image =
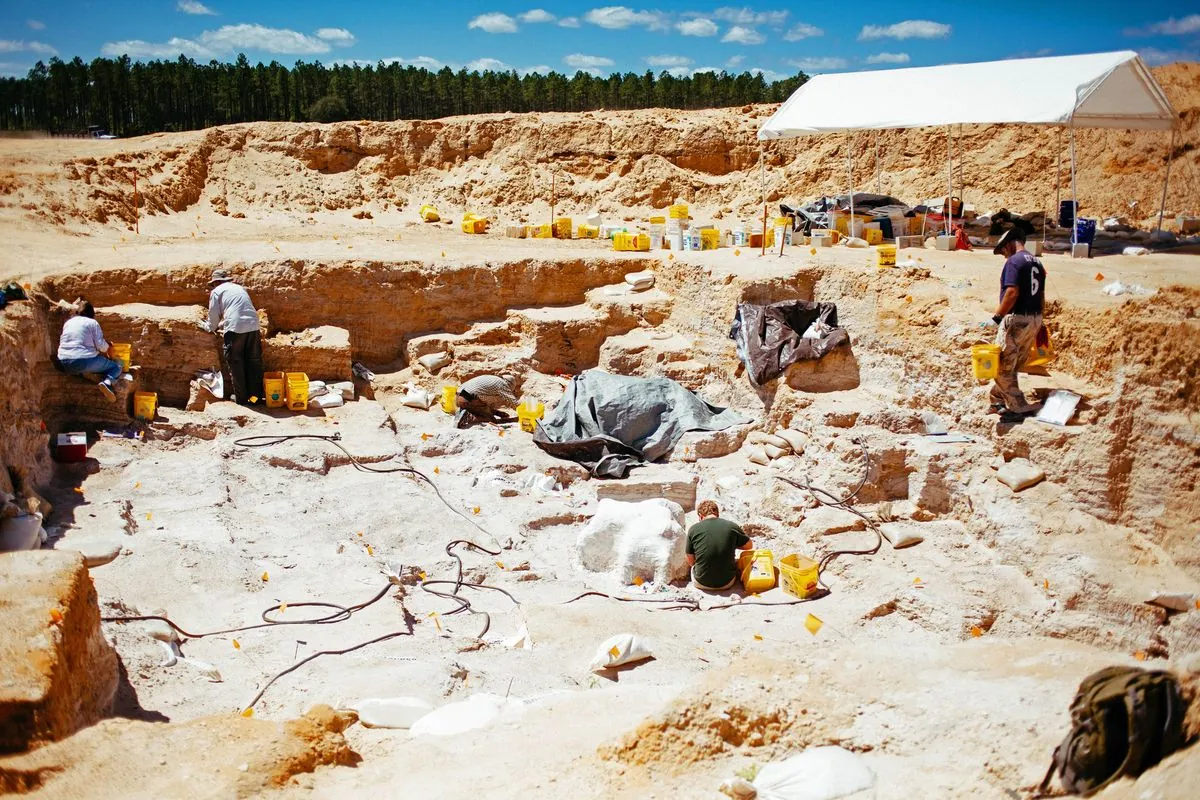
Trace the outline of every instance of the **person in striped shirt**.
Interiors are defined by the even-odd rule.
[[[514,409],[518,403],[515,392],[515,377],[507,374],[499,375],[484,374],[471,378],[459,387],[456,397],[458,412],[455,419],[457,428],[464,428],[476,421],[487,421],[500,423],[513,421],[514,417],[501,413],[501,409]]]

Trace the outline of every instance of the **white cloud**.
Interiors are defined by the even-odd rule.
[[[924,39],[944,38],[950,35],[952,29],[952,25],[926,20],[907,20],[887,26],[869,25],[863,27],[859,35],[859,40],[870,40],[884,38],[892,38],[902,40],[913,38]]]
[[[509,64],[494,58],[486,57],[467,62],[464,66],[466,70],[482,72],[488,71],[499,72],[506,72],[513,69]]]
[[[801,22],[793,26],[784,36],[785,41],[793,42],[809,38],[824,36],[824,30],[816,26],[806,23]]]
[[[807,58],[790,60],[785,63],[805,72],[825,72],[842,69],[846,67],[848,63],[845,58],[833,57],[811,57]]]
[[[580,20],[576,17],[565,17],[557,21],[558,26],[566,28],[579,28],[581,25]]]
[[[504,13],[494,12],[481,15],[474,18],[468,23],[468,29],[479,29],[492,34],[517,32],[518,28],[516,20]]]
[[[399,57],[394,57],[382,59],[383,63],[388,64],[396,63],[405,66],[411,66],[417,68],[423,68],[432,71],[437,71],[448,65],[445,63],[432,57],[426,56],[418,56],[413,58]]]
[[[178,0],[177,5],[177,10],[183,13],[191,15],[215,15],[216,12],[197,0]]]
[[[30,29],[39,31],[45,29],[46,27],[45,23],[38,20],[32,19],[26,20],[26,24]]]
[[[651,30],[665,30],[668,26],[667,16],[660,12],[643,10],[637,11],[624,6],[609,6],[590,10],[584,16],[584,20],[591,24],[608,29],[624,29],[636,26],[643,26]]]
[[[771,70],[767,70],[760,68],[753,68],[748,70],[752,74],[760,75],[768,82],[773,82],[792,77],[791,75],[776,72]]]
[[[556,21],[557,17],[543,9],[532,9],[517,16],[522,22],[530,24],[545,23],[551,23]]]
[[[1126,29],[1126,35],[1145,35],[1178,36],[1200,33],[1200,14],[1192,14],[1177,20],[1173,17],[1152,24],[1140,29]]]
[[[362,67],[375,66],[376,62],[362,59],[336,59],[329,62],[329,66],[334,67],[340,66],[349,67]]]
[[[353,43],[354,35],[344,29],[322,29],[312,36],[288,29],[270,28],[255,24],[225,25],[216,30],[202,32],[197,40],[174,37],[164,42],[150,42],[138,39],[108,42],[101,46],[101,54],[108,56],[128,55],[134,58],[174,58],[182,54],[199,59],[212,59],[242,51],[259,51],[274,54],[315,55],[331,52],[331,43],[341,46]]]
[[[742,8],[722,7],[711,13],[716,18],[723,21],[744,26],[755,25],[782,26],[789,15],[789,11],[756,11],[749,8]]]
[[[1185,51],[1171,50],[1169,51],[1151,47],[1139,50],[1139,55],[1148,65],[1155,66],[1173,63],[1180,61],[1200,61],[1200,51],[1195,50]]]
[[[30,65],[14,63],[15,62],[0,62],[0,77],[13,77],[22,78],[26,76],[31,68]]]
[[[709,37],[717,34],[719,29],[717,25],[708,18],[700,17],[701,18],[690,19],[682,21],[676,24],[676,28],[681,34],[686,36]]]
[[[174,59],[181,55],[206,60],[218,58],[220,54],[196,41],[177,37],[173,37],[165,42],[156,43],[136,39],[103,43],[101,50],[102,55],[113,57],[126,55],[131,58],[162,59]]]
[[[745,59],[745,55],[736,55],[729,58],[726,63],[726,66],[731,68],[739,66]]]
[[[701,67],[695,68],[690,71],[691,76],[703,73],[713,73],[714,75],[718,75],[724,71],[722,68],[709,66],[707,67]]]
[[[907,53],[896,53],[883,52],[866,57],[866,63],[871,64],[909,64],[910,58]]]
[[[650,66],[667,68],[678,67],[686,67],[693,63],[691,59],[683,56],[671,55],[657,55],[655,56],[650,56],[645,59]]]
[[[31,52],[43,55],[55,55],[59,52],[50,45],[36,41],[14,40],[0,40],[0,52]]]
[[[534,73],[545,75],[552,71],[551,67],[547,65],[536,65],[538,66],[527,67],[518,69],[518,73],[523,76]]]
[[[345,28],[320,28],[315,33],[316,37],[329,43],[336,46],[350,46],[354,44],[356,40],[353,34]]]
[[[566,65],[580,69],[590,70],[602,67],[609,67],[613,66],[615,62],[609,58],[576,53],[566,56],[563,60]]]
[[[765,42],[765,36],[755,29],[738,25],[734,25],[720,41],[728,43],[738,43],[748,45],[757,45]]]

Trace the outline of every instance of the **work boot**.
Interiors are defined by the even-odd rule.
[[[116,402],[116,397],[110,386],[104,382],[100,382],[98,387],[102,393],[110,402]]]

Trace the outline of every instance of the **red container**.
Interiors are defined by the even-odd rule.
[[[58,461],[65,463],[81,462],[86,459],[88,445],[86,433],[82,432],[59,433],[57,437],[55,456]]]

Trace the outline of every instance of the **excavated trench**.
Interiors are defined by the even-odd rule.
[[[924,270],[892,271],[789,265],[750,275],[666,261],[637,262],[656,273],[655,288],[635,294],[622,288],[630,260],[604,257],[566,260],[533,259],[439,268],[420,263],[278,261],[232,266],[264,315],[266,369],[304,371],[313,379],[350,380],[352,362],[361,361],[380,375],[373,389],[359,382],[360,394],[387,404],[410,382],[434,391],[482,372],[509,369],[527,373],[526,385],[544,394],[554,378],[596,367],[621,374],[671,377],[716,404],[736,406],[768,431],[787,425],[807,435],[811,446],[790,467],[836,493],[853,488],[861,474],[860,438],[872,456],[857,504],[880,520],[919,527],[927,541],[903,554],[929,584],[922,592],[896,588],[894,559],[836,561],[839,601],[866,637],[900,627],[944,644],[980,635],[1047,636],[1156,659],[1200,648],[1200,622],[1144,604],[1142,575],[1182,575],[1200,566],[1194,532],[1200,520],[1198,400],[1195,365],[1200,359],[1192,290],[1164,288],[1135,315],[1121,309],[1100,313],[1057,302],[1047,313],[1060,350],[1054,376],[1088,388],[1078,418],[1064,429],[1029,423],[1007,427],[983,413],[986,389],[971,379],[965,366],[976,335],[950,287]],[[159,420],[146,426],[147,438],[206,445],[220,434],[196,415],[182,415],[194,371],[219,365],[215,338],[201,330],[210,264],[168,271],[126,269],[59,275],[33,287],[33,302],[10,305],[0,323],[0,422],[9,433],[0,439],[0,488],[11,491],[14,477],[54,497],[65,473],[50,457],[49,439],[59,431],[127,424],[132,391],[157,391],[163,409]],[[829,552],[841,536],[867,536],[862,527],[786,489],[744,459],[745,432],[671,456],[673,466],[699,474],[702,489],[721,492],[720,476],[738,475],[741,488],[721,496],[722,505],[757,538],[778,551]],[[728,328],[736,302],[835,301],[852,342],[819,361],[795,365],[779,380],[755,390],[742,375]],[[65,314],[57,303],[89,298],[110,341],[131,342],[137,371],[116,406],[105,403],[85,381],[58,373],[51,357]],[[563,562],[562,545],[586,516],[578,508],[554,507],[518,526],[531,555]],[[1028,457],[1046,472],[1045,482],[1018,495],[994,480],[994,460]],[[409,455],[421,459],[456,455],[409,423],[389,423]],[[974,441],[963,445],[941,445],[924,436],[923,411],[931,411]],[[450,364],[434,376],[417,365],[418,357],[441,350],[452,356]],[[227,488],[217,507],[236,505],[238,490]],[[136,531],[139,522],[126,506],[119,516]],[[329,459],[306,471],[328,474]]]

